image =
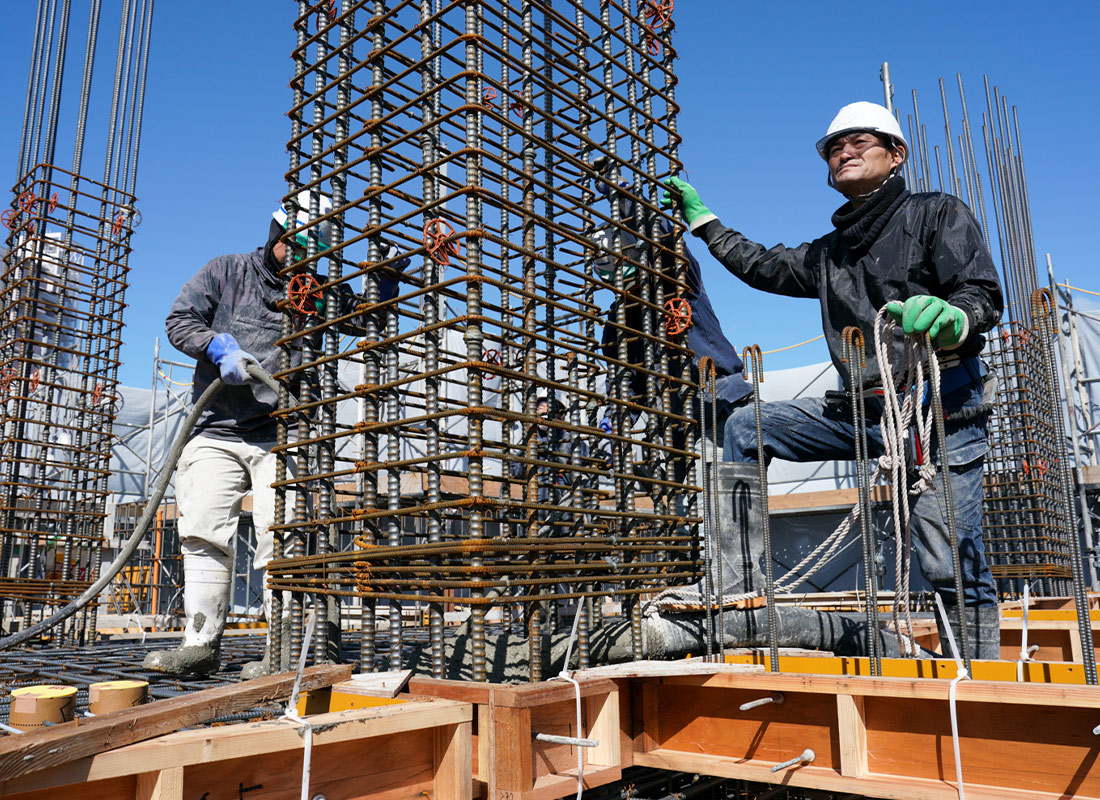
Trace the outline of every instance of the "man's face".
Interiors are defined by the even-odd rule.
[[[857,196],[877,189],[889,176],[892,170],[903,162],[903,153],[902,149],[891,149],[884,139],[872,133],[856,132],[838,138],[829,144],[826,152],[829,171],[835,188],[847,197]]]
[[[288,244],[284,241],[280,240],[272,246],[272,254],[276,261],[281,264],[285,263],[286,251]],[[290,244],[295,264],[297,264],[306,256],[306,250],[295,243]]]

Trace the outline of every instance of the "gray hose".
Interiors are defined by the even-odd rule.
[[[135,552],[160,505],[183,449],[200,417],[213,398],[227,384],[220,378],[215,378],[194,404],[169,452],[161,475],[138,523],[112,563],[105,569],[97,580],[77,598],[49,617],[21,631],[0,640],[0,651],[20,645],[54,627],[84,608],[89,603],[112,581]],[[248,364],[246,370],[252,378],[263,383],[278,394],[283,388],[269,373],[257,364]]]

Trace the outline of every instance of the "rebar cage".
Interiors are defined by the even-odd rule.
[[[694,407],[697,379],[682,335],[689,321],[682,222],[660,207],[661,180],[678,171],[671,2],[400,2],[344,2],[298,5],[287,209],[300,248],[289,248],[283,379],[290,391],[281,404],[276,559],[269,567],[272,588],[291,591],[291,654],[301,647],[303,592],[361,598],[363,665],[374,665],[374,634],[388,616],[390,665],[400,664],[402,604],[426,605],[430,621],[433,673],[442,675],[444,603],[470,605],[474,676],[483,678],[485,616],[494,605],[523,620],[533,643],[547,623],[543,601],[614,597],[634,620],[640,649],[640,593],[698,577]],[[580,639],[599,622],[600,604],[580,603]],[[336,529],[356,532],[354,549],[332,553]],[[317,603],[319,652],[326,648],[327,604]]]
[[[102,104],[105,137],[88,136],[92,96],[98,94],[94,71],[103,14],[99,2],[86,3],[87,29],[83,52],[69,48],[80,4],[43,0],[38,5],[17,171],[9,208],[2,213],[7,249],[0,281],[0,621],[9,630],[77,597],[96,580],[100,568],[113,422],[119,400],[117,379],[132,232],[140,222],[135,191],[153,0],[127,0],[120,9],[113,75],[101,72],[112,85],[111,102]],[[94,603],[75,622],[56,628],[56,642],[65,643],[74,632],[90,640],[96,628]],[[104,153],[103,180],[86,177],[85,152]],[[64,92],[63,78],[73,70],[81,62],[79,91]],[[59,166],[63,157],[71,155],[71,170]]]
[[[96,573],[109,471],[111,428],[117,394],[117,374],[134,198],[96,181],[41,163],[16,184],[13,208],[5,212],[8,250],[0,280],[0,425],[0,498],[5,568],[13,559],[31,573],[14,577],[2,596],[35,604],[71,599],[88,586]]]

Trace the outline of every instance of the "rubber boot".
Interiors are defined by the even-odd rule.
[[[229,601],[233,558],[212,545],[205,543],[191,544],[185,541],[182,545],[184,574],[184,606],[186,621],[182,645],[177,649],[150,652],[143,661],[143,668],[173,675],[208,675],[220,667],[220,641],[225,627]]]
[[[765,581],[761,566],[763,555],[763,521],[759,490],[759,467],[755,462],[721,462],[717,465],[716,498],[721,566],[719,570],[718,559],[713,559],[710,565],[711,581],[715,593],[723,596],[763,591]],[[683,589],[684,596],[704,595],[707,587],[704,579]]]
[[[971,660],[1000,660],[1000,612],[998,606],[983,606],[981,607],[965,607],[964,612],[964,619],[966,626]],[[957,607],[947,605],[946,610],[951,630],[957,646],[961,649],[961,642],[959,634]],[[942,620],[937,613],[937,627],[940,639],[940,651],[944,658],[953,658]]]
[[[738,594],[764,590],[765,581],[761,566],[764,555],[763,522],[760,488],[759,464],[752,462],[720,462],[717,468],[717,495],[720,551],[721,555],[721,586],[723,595]],[[718,587],[717,564],[712,564],[712,577]]]

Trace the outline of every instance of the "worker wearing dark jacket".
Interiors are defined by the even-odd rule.
[[[274,496],[276,423],[271,414],[279,400],[271,389],[250,379],[246,368],[254,363],[273,373],[279,366],[280,348],[275,345],[282,332],[284,313],[280,305],[288,297],[288,281],[281,275],[288,245],[295,259],[303,258],[313,237],[316,251],[327,247],[327,225],[316,224],[285,242],[286,211],[275,212],[266,245],[249,253],[215,257],[185,284],[166,318],[166,330],[171,344],[196,360],[193,395],[196,400],[217,377],[227,384],[206,408],[180,458],[176,480],[176,499],[180,514],[178,525],[184,572],[184,605],[186,621],[182,646],[175,651],[154,651],[145,658],[145,668],[176,674],[208,673],[219,668],[220,640],[229,606],[239,517],[243,498],[252,489],[256,548],[252,566],[262,572],[273,555]],[[342,285],[337,290],[342,316],[353,310],[359,299]],[[260,673],[259,661],[247,667],[250,675]],[[308,223],[308,214],[298,211],[299,225]],[[300,362],[300,353],[291,350],[291,365]],[[265,611],[270,605],[269,593],[265,591]],[[308,207],[308,195],[298,201]]]
[[[722,225],[689,184],[671,178],[671,191],[693,233],[704,240],[714,256],[731,272],[755,288],[779,294],[818,299],[829,351],[849,393],[880,388],[879,368],[873,353],[868,352],[864,387],[853,387],[841,353],[841,334],[847,326],[858,326],[870,342],[877,312],[884,305],[900,324],[893,346],[898,364],[904,335],[929,333],[937,347],[942,371],[941,393],[947,417],[947,444],[971,651],[978,657],[998,657],[995,587],[984,554],[981,525],[983,459],[986,453],[988,405],[982,402],[988,369],[979,357],[984,341],[981,334],[996,325],[1004,306],[997,272],[973,214],[958,198],[940,193],[910,194],[898,170],[908,156],[908,146],[895,119],[885,108],[871,103],[854,103],[842,109],[817,147],[828,166],[829,183],[849,199],[831,218],[835,229],[819,239],[792,248],[778,245],[769,249]],[[743,463],[748,481],[759,457],[803,461],[851,459],[855,447],[850,412],[815,397],[764,404],[762,444],[757,442],[752,408],[735,411],[727,421],[724,446],[726,461]],[[918,560],[923,574],[948,605],[956,605],[951,553],[941,492],[925,491],[914,501],[912,514]],[[868,434],[873,457],[883,452],[879,425],[869,423]],[[874,416],[882,406],[871,402],[867,414]]]

